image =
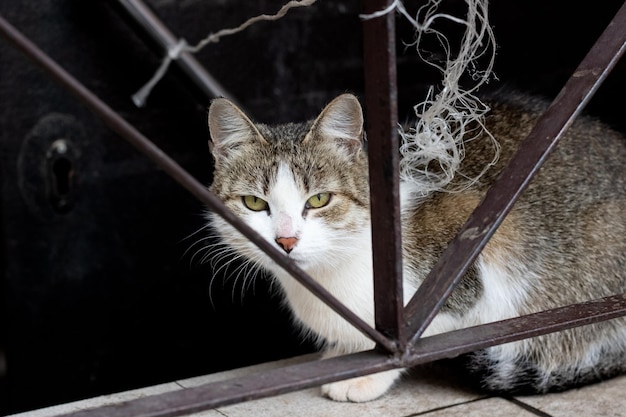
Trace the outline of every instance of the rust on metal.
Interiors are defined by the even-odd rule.
[[[117,404],[67,414],[66,417],[172,417],[221,407],[240,402],[253,400],[300,390],[343,379],[404,367],[408,367],[454,357],[498,344],[515,341],[622,316],[626,314],[626,294],[623,294],[493,323],[468,328],[423,338],[401,357],[388,356],[376,351],[362,352],[320,361],[312,361],[194,387],[137,399]]]
[[[521,146],[519,150],[504,169],[498,179],[488,191],[485,197],[437,262],[405,309],[408,332],[412,342],[418,339],[435,316],[463,275],[500,224],[513,205],[563,134],[590,99],[624,52],[626,45],[626,3],[625,3],[564,86],[560,93],[541,117]]]
[[[626,294],[619,294],[596,300],[566,306],[496,322],[470,327],[463,329],[419,339],[408,351],[404,364],[406,366],[415,365],[448,358],[452,358],[492,346],[538,336],[620,317],[626,315]]]
[[[248,401],[295,391],[343,379],[389,370],[398,367],[398,359],[385,356],[373,351],[368,351],[335,358],[304,363],[257,373],[247,376],[203,385],[136,399],[117,404],[67,414],[66,417],[171,417],[190,414],[244,401]]]
[[[230,223],[239,231],[264,251],[304,286],[362,332],[387,349],[392,351],[396,345],[381,333],[369,325],[341,303],[331,294],[270,243],[231,212],[219,199],[178,164],[95,95],[6,21],[1,15],[0,17],[0,33],[39,65],[51,76],[81,101],[109,127],[147,156],[175,180],[203,203]]]
[[[376,328],[397,341],[401,346],[405,344],[403,309],[401,229],[399,199],[399,173],[397,96],[396,56],[395,49],[395,16],[393,12],[363,22],[366,119],[367,131],[370,184],[374,285],[375,318]],[[365,0],[364,5],[364,13],[371,13],[386,9],[393,0]]]
[[[449,358],[491,346],[610,319],[626,315],[626,295],[619,295],[502,321],[418,339],[459,278],[501,221],[565,129],[580,110],[623,52],[626,39],[626,5],[621,9],[523,145],[524,151],[514,158],[502,177],[508,179],[498,181],[439,262],[406,310],[412,314],[407,329],[416,341],[398,355],[388,355],[377,351],[363,352],[326,360],[305,363],[239,378],[68,414],[72,417],[166,417],[183,415],[230,404],[298,390],[342,379]],[[386,349],[393,352],[394,344],[386,336],[364,323],[294,265],[287,261],[283,255],[226,209],[218,199],[155,146],[19,33],[0,16],[0,32],[46,70],[49,74],[77,96],[112,129],[145,153],[200,200],[230,222],[301,282]],[[402,304],[398,305],[401,282],[394,269],[399,268],[398,246],[388,249],[375,246],[376,256],[387,256],[386,262],[393,262],[391,273],[376,269],[377,290],[393,297],[394,311],[384,306],[390,303],[389,298],[376,297],[377,311],[376,323],[384,333],[402,341]],[[380,134],[380,142],[372,152],[393,152],[393,139],[385,144],[385,138],[394,137],[395,80],[392,88],[376,87],[377,100],[388,100],[387,115],[374,122],[372,135]],[[394,213],[398,209],[397,191],[387,189],[396,179],[386,171],[396,162],[382,159],[374,162],[376,177],[383,183],[372,187],[372,200],[395,198],[388,206]],[[399,222],[392,220],[387,226],[387,241],[399,242]],[[387,66],[381,73],[394,78],[388,61],[384,61]],[[384,232],[384,224],[373,220],[375,228]],[[371,77],[385,83],[383,76],[372,73]]]

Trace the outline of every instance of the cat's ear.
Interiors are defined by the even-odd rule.
[[[303,141],[311,140],[316,136],[332,140],[346,149],[351,156],[355,156],[362,150],[364,137],[363,128],[363,114],[361,106],[357,98],[351,94],[343,94],[337,97],[324,108],[318,117],[314,122],[312,128]]]
[[[254,139],[265,143],[265,141],[260,133],[253,123],[235,104],[224,98],[217,98],[212,101],[209,108],[208,121],[211,139],[209,142],[209,147],[216,160],[220,157],[227,156],[233,151]]]

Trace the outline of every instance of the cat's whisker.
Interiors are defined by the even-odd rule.
[[[211,268],[215,270],[218,263],[222,262],[223,259],[227,259],[231,255],[235,254],[235,251],[231,248],[227,246],[223,245],[217,245],[209,248],[208,250],[200,260],[200,263],[205,263],[208,261]]]
[[[259,268],[254,258],[246,258],[238,255],[236,259],[244,259],[244,262],[238,264],[236,268],[231,273],[227,275],[226,280],[233,280],[231,298],[231,302],[234,302],[235,290],[240,284],[241,288],[240,302],[243,302],[246,288],[246,283],[254,279],[258,272]],[[250,271],[254,272],[250,277]]]
[[[196,264],[196,260],[199,256],[200,258],[197,262],[197,264],[203,264],[204,262],[203,261],[207,256],[211,256],[214,247],[212,244],[208,244],[199,248],[194,251],[193,255],[191,255],[189,261],[189,265],[192,266]]]
[[[229,281],[233,276],[238,271],[249,262],[249,261],[242,256],[238,254],[230,248],[226,247],[222,249],[217,257],[211,259],[211,267],[213,271],[212,277],[209,286],[209,290],[212,306],[216,307],[212,299],[213,287],[214,282],[217,280],[217,277],[223,275],[222,280],[222,289],[225,282]],[[229,268],[235,263],[236,267],[232,272],[228,272]],[[236,285],[237,278],[236,276],[234,282]],[[243,263],[238,262],[243,259]],[[218,264],[217,268],[214,267]]]
[[[235,271],[230,275],[229,279],[233,279],[233,285],[231,295],[231,302],[235,302],[235,292],[239,284],[242,288],[240,292],[240,303],[243,303],[244,294],[243,287],[243,283],[239,283],[241,276],[245,284],[246,272],[250,261],[245,261],[237,267]]]
[[[219,242],[219,238],[217,234],[209,224],[200,228],[185,239],[188,239],[196,235],[201,232],[205,232],[203,236],[193,242],[183,253],[182,258],[188,257],[190,252],[194,251],[190,258],[189,265],[194,266],[194,260],[203,252],[211,253],[212,248],[216,246],[223,246],[223,244]],[[200,245],[204,245],[199,248],[197,247]],[[200,263],[204,263],[201,259]],[[206,256],[206,255],[202,258],[203,260]],[[206,242],[210,242],[207,245]]]
[[[181,239],[180,239],[179,243],[189,239],[202,232],[212,228],[212,224],[211,226],[209,223],[207,223],[205,224],[196,230],[185,237]]]
[[[208,112],[213,155],[218,163],[211,189],[253,229],[272,243],[279,232],[279,243],[294,261],[364,320],[374,322],[368,174],[367,156],[363,149],[363,113],[356,97],[341,94],[311,122],[271,126],[256,124],[227,99],[215,99]],[[623,277],[626,248],[626,176],[623,169],[626,153],[622,136],[590,119],[574,123],[524,193],[446,303],[450,305],[435,316],[427,331],[433,334],[478,325],[588,299],[625,292]],[[544,109],[539,102],[524,96],[505,94],[503,103],[491,102],[492,114],[476,127],[462,125],[459,148],[448,148],[440,135],[417,137],[402,153],[401,167],[402,184],[403,279],[408,295],[416,290],[450,240],[474,210]],[[476,365],[490,372],[482,382],[493,389],[506,390],[518,383],[529,389],[544,390],[595,376],[584,369],[626,372],[626,318],[486,349]],[[372,348],[372,342],[344,322],[271,259],[227,223],[208,215],[214,225],[188,248],[193,262],[209,263],[213,272],[211,290],[220,276],[230,289],[233,303],[238,293],[242,303],[261,272],[271,272],[270,291],[281,290],[301,330],[327,342],[326,357]],[[333,384],[331,396],[344,400],[371,400],[385,392],[398,373],[371,375],[375,393],[349,381]],[[421,162],[406,155],[417,152],[427,157]],[[461,165],[450,170],[449,158]],[[492,157],[501,150],[503,162]],[[493,145],[496,136],[503,146]],[[431,155],[425,148],[439,150]]]
[[[240,256],[239,255],[229,258],[225,258],[228,259],[224,262],[220,262],[222,263],[214,270],[214,275],[218,275],[223,272],[225,276],[226,274],[227,276],[226,271],[227,273],[229,267],[233,264],[237,264],[238,266],[238,261],[240,260]]]
[[[254,288],[254,283],[258,274],[259,269],[257,265],[253,262],[249,262],[246,266],[243,275],[243,280],[241,290],[241,300],[243,301],[244,295],[250,291],[250,287]]]

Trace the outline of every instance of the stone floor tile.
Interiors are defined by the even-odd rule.
[[[388,394],[377,400],[365,403],[338,403],[321,396],[319,388],[315,388],[274,397],[218,408],[220,413],[228,417],[242,417],[246,416],[265,417],[287,417],[296,416],[319,417],[333,416],[352,417],[403,417],[470,401],[479,398],[479,394],[463,389],[448,380],[444,382],[433,374],[429,369],[424,368],[413,372],[397,384]],[[197,383],[201,379],[196,379],[191,383]],[[220,378],[219,374],[211,378]]]
[[[430,412],[424,415],[426,417],[498,417],[502,416],[511,417],[536,417],[536,414],[530,412],[508,401],[501,398],[487,398],[479,400],[465,403]]]
[[[106,395],[96,397],[78,401],[44,408],[13,415],[9,417],[50,417],[107,405],[116,404],[126,401],[139,398],[182,389],[182,387],[175,382],[158,385]]]
[[[335,416],[348,417],[402,417],[468,401],[472,396],[464,392],[450,389],[433,388],[414,380],[404,381],[380,399],[364,403],[341,403],[330,400],[321,396],[317,388],[235,405],[218,409],[224,416],[233,417],[253,416],[258,417],[289,417],[296,416],[319,417]]]
[[[568,417],[573,416],[580,417],[587,416],[620,417],[626,416],[626,374],[603,382],[559,393],[522,397],[518,397],[518,400],[526,403],[554,417]]]
[[[406,417],[419,415],[429,417],[462,417],[485,416],[530,417],[538,415],[509,400],[485,397],[462,386],[451,371],[432,366],[423,366],[408,375],[381,399],[361,404],[334,402],[321,396],[319,388],[315,388],[264,399],[243,403],[195,414],[193,417],[301,417],[337,416],[342,417]],[[539,396],[516,397],[516,399],[552,417],[567,417],[600,416],[607,417],[626,416],[626,375],[605,382],[562,393]],[[255,372],[310,360],[316,360],[318,356],[308,356],[270,363],[175,382],[42,409],[16,415],[14,417],[52,417],[67,413],[125,401],[169,391],[188,388],[211,382],[242,376]]]

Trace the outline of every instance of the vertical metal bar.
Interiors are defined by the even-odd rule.
[[[164,49],[165,53],[175,47],[179,41],[155,14],[140,0],[117,0],[135,21],[139,24],[158,45]],[[197,61],[193,55],[188,52],[183,52],[175,62],[208,99],[222,96],[234,100],[231,96],[209,72]]]
[[[365,81],[365,99],[369,162],[373,255],[374,281],[375,320],[376,328],[404,346],[404,330],[402,280],[402,254],[399,197],[397,89],[395,42],[395,14],[393,11],[380,17],[364,20],[363,25]],[[364,0],[364,13],[371,13],[385,9],[391,4],[393,0]]]
[[[372,352],[360,353],[316,363],[308,363],[253,376],[145,398],[70,414],[75,417],[122,416],[164,417],[181,415],[239,401],[243,401],[295,390],[335,380],[454,356],[480,348],[617,317],[626,314],[626,295],[618,295],[603,299],[509,320],[457,331],[422,339],[417,344],[417,349],[410,355],[399,358],[391,358]],[[38,50],[30,50],[33,45],[25,45],[20,34],[15,32],[0,15],[0,32],[17,45],[42,66],[51,65],[52,69],[46,68],[58,80],[75,94],[91,93],[80,85],[67,85],[76,82]],[[588,78],[585,83],[593,83],[590,89],[594,89],[623,51],[626,34],[621,30],[622,45],[606,68],[601,67],[602,60],[590,60],[594,65],[586,67],[581,64],[573,78]],[[89,102],[88,106],[108,123],[118,123],[116,115],[99,108],[96,100],[96,104]],[[553,116],[559,121],[563,115],[557,110],[550,110],[544,117],[539,132],[550,133],[547,120]],[[578,106],[573,113],[580,109],[589,96],[588,90],[577,103],[572,104],[561,98],[557,99],[551,109],[563,102]],[[624,6],[614,21],[612,25],[626,29],[626,15]],[[138,140],[136,146],[141,147],[144,139],[128,139],[127,135],[141,135],[129,126],[130,132],[119,133],[131,142]],[[160,160],[158,148],[149,147],[148,156]],[[168,172],[174,170],[165,159],[159,163]],[[612,53],[615,45],[612,40],[602,45]],[[206,189],[200,185],[198,198],[204,201]],[[463,229],[480,235],[483,229]],[[563,132],[567,123],[556,127]],[[582,90],[578,88],[572,91],[577,96]],[[548,150],[538,152],[545,157]],[[538,169],[532,161],[532,170]],[[496,223],[486,225],[495,228]],[[93,99],[81,97],[83,101]],[[527,164],[522,157],[522,165]],[[544,140],[550,141],[551,135]],[[535,136],[542,137],[538,132]]]
[[[147,156],[176,181],[202,202],[226,220],[295,278],[306,288],[327,304],[332,309],[366,335],[389,350],[395,350],[395,344],[378,331],[370,326],[339,301],[323,287],[260,235],[237,217],[212,193],[159,148],[120,116],[112,109],[30,41],[0,16],[0,33],[45,70],[54,79],[78,98],[110,128]]]
[[[415,350],[401,358],[388,357],[372,351],[358,353],[326,360],[303,363],[185,389],[79,411],[63,415],[65,417],[171,417],[189,414],[235,403],[252,400],[294,391],[341,379],[364,375],[396,368],[413,366],[447,358],[451,358],[491,346],[620,317],[626,315],[626,294],[622,294],[493,323],[463,329],[420,339]]]
[[[564,133],[592,96],[622,55],[626,46],[626,2],[586,56],[553,102],[539,120],[518,151],[503,170],[498,179],[489,190],[484,199],[443,254],[407,306],[406,313],[408,330],[412,342],[416,341],[433,319],[462,276],[500,224],[513,205]]]

